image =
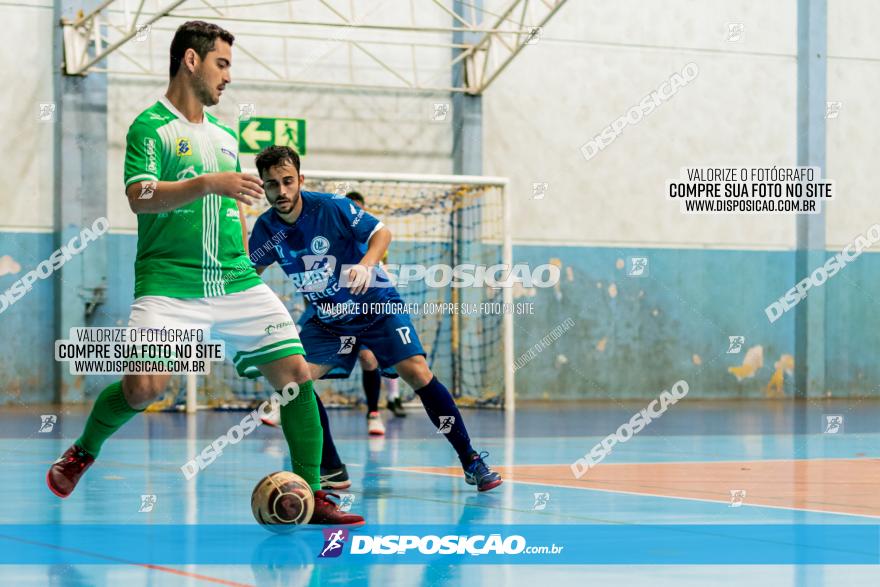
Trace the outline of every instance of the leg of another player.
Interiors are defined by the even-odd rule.
[[[46,480],[51,491],[61,498],[69,496],[82,476],[98,456],[105,441],[127,422],[162,395],[170,378],[170,375],[125,375],[121,381],[114,382],[100,393],[93,406],[82,434],[75,442],[49,469]]]
[[[406,417],[406,412],[401,400],[399,390],[399,378],[385,378],[386,384],[386,399],[387,397],[386,406],[396,417]]]
[[[378,410],[379,397],[381,389],[381,377],[378,362],[374,354],[369,349],[362,349],[359,354],[359,360],[362,371],[362,382],[367,404],[368,435],[385,435],[385,428]]]
[[[320,472],[322,489],[347,489],[352,485],[348,475],[346,466],[341,460],[332,437],[327,412],[318,394],[315,393],[320,418],[323,431],[323,445]],[[320,365],[309,363],[312,380],[317,381],[331,369],[331,365]]]
[[[317,396],[314,390],[310,366],[301,355],[292,355],[259,366],[260,371],[269,381],[275,389],[282,390],[291,382],[296,383],[298,387],[298,394],[280,408],[281,414],[281,426],[289,447],[294,472],[302,477],[311,487],[315,496],[315,509],[309,524],[328,524],[359,525],[364,523],[363,517],[338,510],[338,505],[329,499],[330,494],[321,489],[320,470],[324,432],[317,403]]]
[[[396,364],[395,368],[400,375],[413,389],[422,402],[427,414],[438,431],[442,431],[455,450],[465,471],[465,478],[468,483],[477,485],[480,491],[485,491],[500,485],[502,481],[501,476],[489,468],[483,461],[485,453],[478,453],[472,448],[469,436],[461,415],[450,393],[444,385],[438,381],[431,371],[423,355],[415,355]]]

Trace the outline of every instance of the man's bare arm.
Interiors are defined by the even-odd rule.
[[[381,260],[388,248],[392,240],[392,233],[387,227],[383,226],[371,236],[368,242],[368,249],[359,264],[369,267],[375,266]]]
[[[204,175],[174,182],[168,181],[152,182],[148,181],[136,182],[129,185],[126,191],[131,210],[135,213],[156,213],[172,211],[208,194],[213,193],[233,198],[245,204],[251,204],[263,196],[262,181],[255,176],[236,172],[224,172]]]
[[[368,289],[370,280],[370,271],[383,257],[392,239],[392,233],[388,228],[384,226],[372,234],[368,242],[368,249],[358,265],[352,266],[348,274],[349,286],[353,295],[359,295],[363,293]]]

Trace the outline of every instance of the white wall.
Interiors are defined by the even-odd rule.
[[[836,181],[840,199],[829,206],[827,218],[827,242],[829,247],[839,248],[852,241],[854,237],[880,221],[877,186],[878,174],[877,158],[880,151],[880,110],[877,103],[880,92],[880,45],[876,25],[880,5],[869,0],[837,0],[829,2],[828,64],[828,100],[841,102],[838,117],[827,120],[827,156],[828,176]]]
[[[23,0],[15,6],[0,5],[0,19],[3,23],[4,47],[0,52],[0,126],[5,130],[0,136],[0,155],[4,163],[4,179],[0,184],[0,229],[17,230],[28,229],[51,230],[53,226],[53,124],[39,121],[39,104],[53,102],[52,67],[52,49],[48,34],[52,24],[52,2],[45,0]]]
[[[640,244],[662,246],[785,247],[794,242],[794,218],[715,216],[685,216],[663,196],[666,180],[678,177],[680,167],[720,165],[794,165],[796,156],[796,2],[683,2],[646,3],[633,0],[606,2],[570,0],[548,24],[539,43],[528,46],[487,92],[484,102],[486,173],[511,176],[515,238],[519,241],[603,245]],[[588,162],[578,149],[691,60],[700,66],[697,78]],[[736,44],[726,40],[729,22],[744,23],[744,39]],[[549,191],[543,200],[532,200],[532,182],[549,182]]]

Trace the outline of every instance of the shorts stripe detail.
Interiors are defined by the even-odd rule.
[[[237,367],[240,362],[253,359],[255,357],[286,348],[292,348],[305,349],[300,341],[291,339],[288,339],[259,348],[253,351],[243,352],[239,352],[232,361]]]
[[[271,362],[289,356],[306,354],[300,342],[283,341],[287,343],[258,353],[251,353],[250,356],[242,357],[235,362],[235,367],[238,374],[243,377],[254,378],[259,377],[260,372],[257,366]]]

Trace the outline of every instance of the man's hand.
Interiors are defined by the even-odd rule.
[[[353,295],[359,295],[366,292],[370,284],[372,273],[372,269],[360,264],[351,266],[348,272],[348,281],[350,290]]]
[[[222,172],[209,174],[204,176],[209,193],[214,193],[225,196],[231,197],[246,205],[252,205],[265,195],[262,186],[263,182],[259,177],[249,174],[234,172]]]

